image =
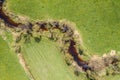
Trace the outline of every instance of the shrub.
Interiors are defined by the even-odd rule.
[[[78,76],[82,73],[83,73],[82,68],[76,65],[75,68],[74,73],[77,77]]]
[[[67,64],[67,65],[71,65],[73,62],[73,58],[70,54],[66,53],[65,56],[65,60]]]
[[[20,45],[16,45],[15,48],[15,53],[20,53],[21,51],[21,46]]]
[[[41,41],[41,37],[34,37],[34,40],[39,43]]]

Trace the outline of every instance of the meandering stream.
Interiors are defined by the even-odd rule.
[[[85,61],[78,56],[79,54],[76,49],[77,48],[73,46],[77,43],[73,40],[69,40],[70,44],[68,51],[68,53],[72,56],[73,56],[74,61],[86,71],[86,70],[90,69],[90,68],[86,62],[87,61]],[[10,27],[12,28],[17,27],[23,23],[18,23],[14,21],[7,15],[5,13],[2,8],[4,0],[0,0],[0,20],[1,18],[4,22],[6,24]],[[58,29],[63,33],[67,32],[67,30],[69,30],[68,26],[63,26],[63,29],[60,28],[58,24],[59,23],[55,23],[55,27],[52,29]],[[40,24],[39,22],[35,23],[41,27],[39,28],[45,31],[49,30],[45,27],[46,23],[42,23]]]

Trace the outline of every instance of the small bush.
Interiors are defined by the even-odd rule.
[[[65,60],[67,64],[67,65],[71,65],[73,62],[73,58],[70,54],[66,53],[65,56]]]
[[[74,74],[77,76],[81,75],[79,74],[82,73],[82,68],[78,67],[80,66],[75,66]]]
[[[34,40],[39,43],[41,41],[41,37],[34,37]]]

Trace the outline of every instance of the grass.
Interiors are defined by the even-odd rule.
[[[119,75],[114,75],[116,76],[112,75],[114,76],[107,76],[103,79],[100,80],[118,80],[120,77]]]
[[[68,0],[70,1],[66,0],[25,0],[27,1],[21,0],[8,0],[8,8],[12,11],[17,14],[25,15],[31,18],[32,19],[54,19],[66,19],[75,22],[82,36],[84,43],[85,46],[89,52],[89,53],[102,54],[106,52],[108,52],[112,49],[119,51],[120,51],[120,30],[119,32],[120,28],[120,0]]]
[[[85,46],[89,52],[89,53],[102,55],[102,54],[111,50],[112,49],[119,51],[120,51],[120,30],[120,5],[120,1],[118,0],[68,0],[25,0],[27,1],[21,0],[8,0],[8,8],[13,12],[19,15],[25,15],[35,20],[38,19],[42,20],[51,19],[66,19],[75,23],[76,23],[77,27],[81,34]],[[45,39],[40,42],[41,43],[35,43],[33,40],[32,42],[28,44],[24,44],[23,48],[24,50],[23,51],[26,61],[30,67],[30,69],[37,80],[74,80],[81,79],[82,76],[78,77],[75,77],[72,70],[65,63],[59,51],[59,50],[54,43]],[[118,80],[119,76],[107,76],[102,80]]]
[[[29,80],[27,76],[19,63],[18,59],[16,55],[9,47],[6,41],[4,41],[1,37],[0,35],[0,80]]]
[[[55,43],[45,38],[43,38],[41,42],[38,43],[34,41],[31,41],[31,43],[24,44],[23,47],[23,51],[25,59],[27,63],[28,65],[29,63],[30,69],[31,71],[36,80],[79,80],[81,77],[81,80],[85,80],[85,76],[84,78],[85,75],[82,76],[82,74],[78,77],[76,77],[71,67],[67,66],[64,60],[63,56],[64,55],[59,52],[60,51],[59,48],[57,48]]]

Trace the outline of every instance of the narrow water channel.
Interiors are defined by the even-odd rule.
[[[70,40],[70,45],[68,50],[69,54],[73,56],[75,62],[85,70],[91,69],[90,68],[86,62],[78,56],[79,54],[74,46],[76,43],[74,40]],[[0,20],[1,18],[4,22],[6,24],[12,27],[12,28],[17,27],[19,27],[17,26],[23,23],[18,23],[14,21],[8,16],[5,14],[2,8],[4,1],[5,0],[0,0]],[[45,26],[47,25],[47,23],[43,23],[41,24],[37,23],[35,24],[39,25],[42,30],[43,28],[43,31],[47,31],[48,30]],[[65,26],[64,29],[60,29],[58,24],[57,22],[54,29],[58,29],[63,31],[61,32],[67,32],[68,28],[69,27]]]
[[[0,18],[8,25],[10,26],[8,27],[19,27],[17,26],[21,24],[19,23],[17,23],[13,21],[10,17],[5,14],[2,8],[4,1],[5,0],[0,0]]]

